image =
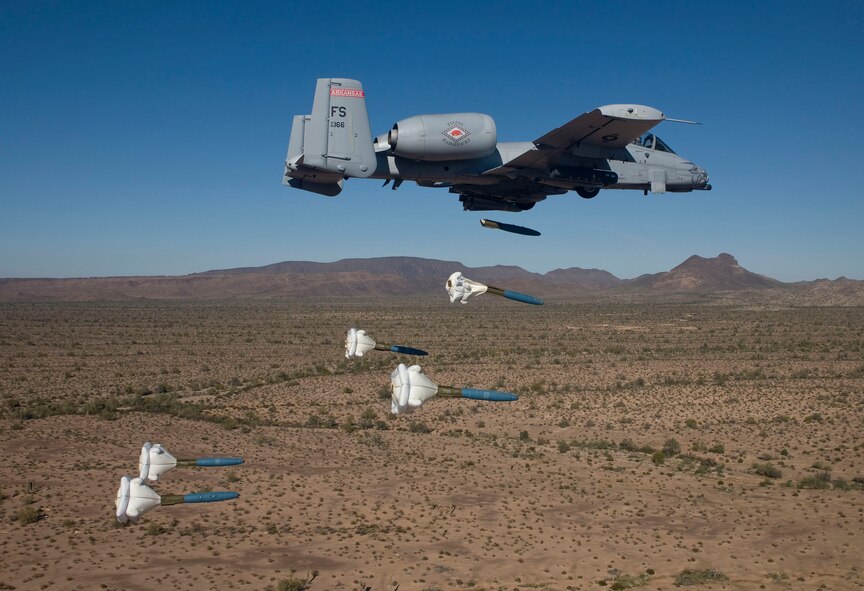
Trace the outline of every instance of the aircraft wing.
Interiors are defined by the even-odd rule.
[[[535,149],[528,151],[498,167],[483,173],[500,175],[527,168],[546,168],[555,163],[559,156],[567,154],[599,158],[607,157],[617,150],[625,146],[665,119],[665,115],[657,109],[641,105],[617,104],[604,106],[585,113],[563,125],[553,130],[534,141]]]

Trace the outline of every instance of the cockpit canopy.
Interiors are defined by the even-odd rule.
[[[675,152],[657,136],[651,133],[649,133],[641,138],[637,138],[633,143],[649,149],[675,154]]]

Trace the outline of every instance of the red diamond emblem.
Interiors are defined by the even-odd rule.
[[[445,136],[455,143],[458,143],[468,137],[471,134],[458,123],[455,123],[442,132]]]

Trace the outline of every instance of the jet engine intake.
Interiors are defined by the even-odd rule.
[[[409,159],[423,161],[440,161],[473,159],[489,155],[495,151],[497,143],[497,132],[494,120],[491,116],[479,113],[455,113],[447,114],[417,115],[397,122],[386,136],[392,154]],[[378,145],[384,144],[379,136]]]

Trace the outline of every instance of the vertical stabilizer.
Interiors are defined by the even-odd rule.
[[[349,177],[369,177],[375,172],[376,160],[365,102],[365,93],[360,81],[338,78],[324,78],[317,81],[312,113],[304,124],[302,148],[304,165]]]

